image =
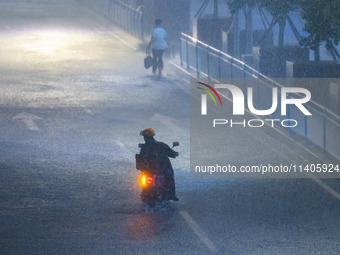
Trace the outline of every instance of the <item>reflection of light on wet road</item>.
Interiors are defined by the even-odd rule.
[[[102,61],[113,57],[117,49],[123,50],[115,45],[115,38],[98,32],[82,30],[65,30],[55,29],[53,30],[44,30],[26,31],[0,35],[1,43],[0,53],[1,57],[0,64],[0,68],[23,69],[47,69],[52,67],[73,68],[88,62],[98,61]]]
[[[134,240],[142,241],[143,240],[149,240],[151,237],[154,238],[158,235],[156,235],[157,229],[157,224],[156,219],[154,215],[142,214],[130,218],[128,222],[127,221],[128,227],[128,237]]]
[[[49,31],[44,31],[42,32],[38,32],[34,34],[28,34],[26,39],[30,39],[26,41],[22,45],[26,52],[29,52],[41,55],[42,56],[55,56],[58,52],[67,50],[70,44],[70,40],[75,39],[79,40],[83,40],[85,36],[77,35],[69,35],[64,32],[56,31],[53,32]]]

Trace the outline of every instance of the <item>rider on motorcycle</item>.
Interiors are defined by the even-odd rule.
[[[175,187],[174,172],[170,161],[168,157],[172,157],[173,158],[178,157],[179,153],[173,150],[166,144],[162,142],[156,141],[154,138],[155,133],[152,128],[148,128],[140,132],[140,135],[142,135],[145,141],[145,144],[141,144],[139,145],[141,149],[140,154],[141,157],[152,157],[153,155],[157,155],[157,163],[159,170],[165,177],[165,181],[169,188],[169,200],[177,201],[179,200],[176,196],[175,191]]]

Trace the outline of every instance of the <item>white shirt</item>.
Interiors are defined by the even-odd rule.
[[[165,29],[161,27],[157,27],[153,30],[152,35],[152,49],[159,50],[163,50],[166,48],[167,48],[166,36],[167,36]]]

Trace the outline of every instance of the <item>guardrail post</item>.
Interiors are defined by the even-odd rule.
[[[128,27],[127,14],[127,10],[125,4],[123,10],[124,10],[123,13],[123,18],[122,25],[124,29],[127,29]]]
[[[130,9],[129,14],[129,19],[131,31],[131,34],[136,37],[137,36],[136,21],[136,14],[137,16],[136,11],[135,13],[133,9]]]
[[[326,152],[326,136],[327,138],[326,133],[326,107],[324,107],[323,112],[323,148]]]
[[[113,10],[114,8],[113,12],[112,19],[114,22],[117,22],[116,18],[117,16],[117,4],[115,0],[113,3]]]
[[[187,68],[189,71],[190,68],[189,63],[189,59],[188,44],[188,38],[186,38],[186,56]]]
[[[246,77],[245,66],[243,63],[243,93],[246,93]]]
[[[245,63],[243,63],[243,69],[242,67],[243,75],[243,79],[247,78],[246,77],[245,67]]]
[[[306,145],[309,144],[308,135],[308,120],[306,115],[304,115],[304,127],[305,143]]]
[[[198,45],[197,42],[195,47],[196,57],[196,65],[197,77],[198,79],[200,75],[199,74],[199,68],[198,53]]]
[[[182,39],[180,36],[179,40],[180,44],[179,42],[180,48],[180,61],[182,67],[183,65],[183,59],[182,44]]]
[[[288,104],[286,105],[287,109],[287,118],[290,119],[290,114],[291,116],[290,111],[290,104]],[[288,127],[288,134],[291,135],[291,130],[289,126]],[[290,98],[290,96],[287,96],[287,98]]]
[[[106,13],[108,19],[110,15],[110,0],[108,0],[106,3]]]
[[[131,27],[131,23],[130,20],[131,22],[130,10],[128,6],[126,8],[126,17],[127,31],[130,33],[128,34],[133,34],[132,31]]]
[[[117,6],[117,22],[120,27],[121,25],[122,21],[121,23],[122,15],[122,8],[120,4],[118,5]]]
[[[108,0],[108,18],[111,22],[112,10],[112,0]]]
[[[219,51],[218,62],[218,78],[220,82],[221,80],[221,60],[222,56],[221,51]]]
[[[144,11],[142,10],[140,14],[140,28],[141,38],[143,42],[144,40],[144,25],[143,27],[144,19]]]
[[[253,100],[255,105],[256,105],[257,108],[260,108],[260,100],[261,102],[260,97],[260,91],[259,93],[260,89],[260,80],[258,77],[257,82],[257,100]]]
[[[137,34],[135,33],[136,31],[135,27],[136,28],[134,21],[135,19],[135,14],[134,10],[130,8],[129,11],[129,25],[131,30],[131,34],[135,36]]]
[[[207,71],[208,79],[210,82],[210,67],[209,69],[210,63],[210,57],[209,48],[206,49],[207,53]]]

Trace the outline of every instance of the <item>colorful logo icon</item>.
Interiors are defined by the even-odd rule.
[[[207,84],[200,82],[196,82],[210,89],[217,97],[218,98],[221,105],[222,107],[222,102],[220,97],[215,89],[211,86]],[[214,97],[210,91],[204,88],[198,87],[197,88],[207,93],[213,100],[215,104],[216,106],[217,104],[217,103]]]

